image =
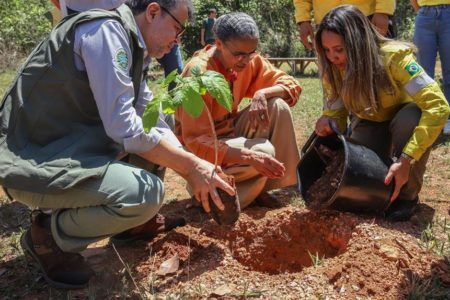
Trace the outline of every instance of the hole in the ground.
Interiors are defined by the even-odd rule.
[[[302,268],[318,264],[325,259],[339,255],[345,251],[352,232],[357,224],[346,218],[342,218],[333,213],[324,211],[318,213],[308,212],[282,213],[272,217],[264,222],[242,222],[236,230],[231,242],[231,248],[233,255],[239,262],[252,270],[272,274],[276,274],[288,272],[300,272]]]

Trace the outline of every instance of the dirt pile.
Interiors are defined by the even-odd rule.
[[[132,261],[135,266],[133,270],[138,282],[150,282],[148,289],[162,297],[179,297],[180,290],[194,298],[211,297],[226,290],[225,297],[243,297],[247,293],[265,298],[294,299],[327,296],[331,299],[353,299],[357,297],[377,299],[402,299],[413,286],[439,276],[444,279],[449,270],[447,262],[420,248],[417,243],[410,223],[393,225],[382,220],[333,211],[310,211],[289,206],[278,210],[269,210],[258,207],[252,207],[244,211],[234,226],[219,226],[200,210],[193,208],[181,212],[188,218],[188,225],[177,229],[149,243],[144,243],[131,251],[127,248],[118,249],[126,255],[125,261]],[[168,276],[156,276],[157,270],[162,263],[176,256],[180,259],[179,270]],[[180,203],[175,203],[165,212],[171,214],[182,213],[176,208]]]
[[[306,192],[305,197],[306,204],[311,208],[314,209],[324,208],[324,204],[330,199],[336,191],[342,178],[345,160],[345,153],[343,149],[336,151],[330,149],[323,145],[319,145],[318,149],[315,148],[322,161],[326,162],[326,166],[321,176],[310,186]]]

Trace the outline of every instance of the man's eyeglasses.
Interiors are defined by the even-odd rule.
[[[238,52],[234,52],[224,43],[223,43],[228,50],[236,59],[240,61],[246,59],[250,60],[254,58],[258,53],[258,52],[256,49],[253,51],[249,53]]]
[[[175,20],[179,25],[181,29],[176,35],[177,40],[179,38],[180,38],[185,31],[186,29],[184,25],[171,13],[170,12],[169,10],[162,6],[160,6],[162,10],[171,16],[173,20]]]

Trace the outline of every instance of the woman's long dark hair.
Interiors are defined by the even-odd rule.
[[[322,78],[330,83],[332,91],[332,95],[325,95],[332,99],[342,98],[344,104],[347,109],[356,113],[360,113],[364,111],[367,113],[376,113],[379,108],[379,91],[383,89],[390,92],[393,91],[393,85],[385,68],[380,49],[383,43],[391,41],[381,35],[362,12],[354,6],[350,5],[343,5],[335,8],[326,15],[319,26],[315,39],[315,45],[319,62],[319,70]],[[327,58],[322,43],[322,32],[327,31],[340,35],[343,39],[345,50],[347,57],[347,63],[345,71],[343,75]]]

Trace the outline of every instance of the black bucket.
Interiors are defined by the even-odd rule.
[[[344,150],[343,160],[345,160],[340,178],[335,192],[329,199],[322,202],[320,208],[329,208],[344,211],[363,213],[381,213],[390,205],[390,198],[394,187],[393,180],[389,186],[384,184],[384,180],[388,172],[389,164],[382,160],[375,152],[368,148],[358,144],[345,137],[341,134],[334,134],[325,137],[321,137],[314,133],[313,134],[302,149],[302,156],[297,169],[299,189],[306,202],[306,192],[317,179],[322,176],[325,169],[329,163],[319,152],[318,147],[322,145],[334,151]]]

